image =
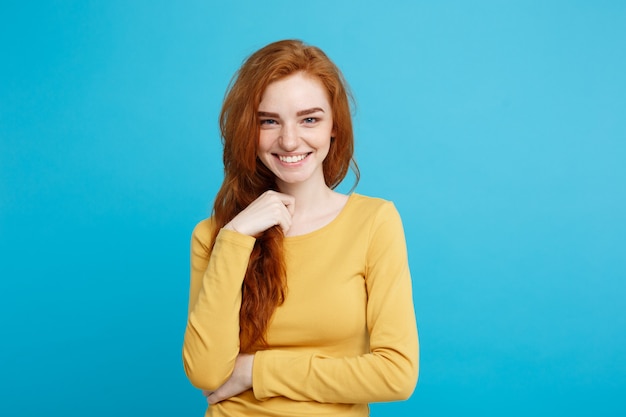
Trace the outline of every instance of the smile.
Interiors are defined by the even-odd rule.
[[[307,154],[295,155],[290,155],[286,156],[282,155],[277,155],[278,159],[282,162],[289,163],[296,163],[301,161],[306,158],[309,154],[308,152]]]

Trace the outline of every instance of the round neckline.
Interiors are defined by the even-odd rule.
[[[313,237],[324,232],[329,229],[343,217],[347,211],[352,202],[357,195],[356,193],[350,193],[347,200],[339,212],[330,222],[319,228],[310,232],[304,234],[293,236],[285,236],[285,242],[293,242],[298,240],[302,240]]]

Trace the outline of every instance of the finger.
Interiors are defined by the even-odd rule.
[[[277,193],[279,198],[282,203],[287,209],[291,217],[292,216],[293,216],[295,208],[295,198],[292,196],[285,194],[281,193]]]
[[[291,227],[295,208],[295,198],[289,195],[285,194],[277,193],[279,199],[280,209],[276,219],[276,224],[280,226],[285,235]]]
[[[222,399],[214,392],[206,398],[209,405],[212,405],[217,403],[221,401]]]
[[[278,222],[278,226],[282,229],[284,235],[288,232],[291,227],[292,223],[291,215],[286,214],[280,218]]]
[[[237,231],[239,233],[255,236],[273,226],[278,225],[286,232],[291,226],[291,221],[294,211],[295,198],[289,195],[270,190],[265,192],[254,201],[227,224],[225,228]]]
[[[272,221],[272,225],[278,225],[285,233],[291,226],[295,199],[291,196],[272,191],[268,196],[269,204],[265,207],[268,214],[268,220]]]

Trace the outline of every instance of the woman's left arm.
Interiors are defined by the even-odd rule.
[[[370,232],[365,281],[368,294],[367,309],[367,324],[370,337],[370,352],[361,356],[340,358],[314,354],[306,354],[290,351],[272,350],[260,351],[255,354],[253,369],[253,390],[256,398],[262,400],[277,396],[283,396],[298,401],[315,401],[329,403],[364,403],[407,399],[412,393],[417,382],[419,363],[419,348],[412,294],[412,287],[404,234],[400,217],[392,203],[386,203],[377,213]]]

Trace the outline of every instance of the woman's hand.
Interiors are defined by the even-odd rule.
[[[239,354],[236,360],[233,372],[229,379],[221,386],[216,390],[212,392],[204,390],[203,393],[207,398],[207,402],[211,405],[232,397],[252,388],[252,371],[254,355],[250,354]]]
[[[295,198],[289,195],[273,191],[266,191],[224,226],[227,229],[233,230],[243,234],[255,237],[264,231],[276,225],[280,226],[285,234],[292,225],[292,218],[294,211]]]

